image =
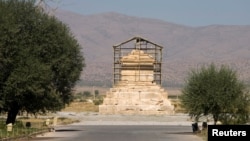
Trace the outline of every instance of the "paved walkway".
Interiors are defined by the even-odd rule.
[[[101,126],[104,125],[109,125],[109,127],[113,125],[121,125],[126,127],[126,125],[137,125],[132,127],[140,127],[140,125],[172,125],[183,128],[188,129],[184,131],[187,131],[191,133],[192,133],[192,126],[191,126],[193,122],[187,114],[161,115],[163,116],[152,116],[132,115],[102,115],[98,113],[90,112],[82,112],[78,113],[72,112],[59,112],[54,115],[54,116],[61,117],[65,117],[75,119],[81,121],[70,125],[66,127],[70,127],[73,125],[75,129],[74,125],[80,125],[76,127],[80,127],[84,126],[85,128],[90,127],[92,126],[90,125],[97,125],[93,127],[104,128],[108,126]],[[61,132],[51,132],[44,134],[36,136],[40,139],[42,139],[58,137]],[[62,127],[65,128],[63,125],[58,125],[54,127],[58,130]],[[197,141],[201,141],[202,140],[200,137],[194,136],[195,137]],[[64,132],[60,137],[64,135],[66,135]],[[158,126],[161,127],[167,127],[165,126]],[[190,126],[190,128],[187,127]],[[157,126],[152,126],[155,127]]]
[[[79,123],[75,123],[73,124],[80,125],[186,125],[192,127],[191,126],[193,122],[187,114],[179,114],[169,115],[153,116],[133,115],[100,115],[99,113],[85,112],[80,113],[68,112],[58,112],[57,115],[59,117],[66,117],[76,119],[80,121]]]

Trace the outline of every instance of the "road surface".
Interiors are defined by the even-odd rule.
[[[174,125],[68,125],[66,126],[60,126],[56,127],[55,132],[51,132],[43,134],[28,140],[31,141],[185,141],[203,141],[201,137],[199,137],[193,133],[190,126]]]

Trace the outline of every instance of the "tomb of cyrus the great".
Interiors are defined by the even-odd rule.
[[[150,41],[140,37],[134,37],[122,43],[113,46],[114,53],[113,76],[113,87],[107,92],[102,105],[99,105],[99,114],[123,114],[152,115],[156,115],[173,114],[175,109],[168,98],[168,93],[161,86],[161,81],[162,75],[161,71],[162,63],[162,51],[163,47]]]

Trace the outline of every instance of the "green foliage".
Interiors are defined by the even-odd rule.
[[[237,79],[236,72],[228,67],[223,65],[218,69],[213,63],[207,67],[203,67],[198,70],[192,70],[189,75],[186,81],[186,84],[182,90],[182,94],[180,98],[182,104],[191,116],[198,120],[200,116],[205,115],[212,115],[216,124],[217,121],[221,121],[224,124],[239,124],[246,123],[248,120],[250,111],[249,110],[249,104],[250,106],[249,98],[249,94],[243,82],[242,82]]]
[[[94,102],[93,103],[96,105],[101,105],[103,103],[103,99],[96,99],[92,101]]]
[[[24,125],[22,121],[16,121],[14,125],[14,127],[20,128],[24,128]]]
[[[0,67],[1,71],[0,76],[0,111],[9,111],[15,102],[19,110],[25,110],[30,113],[53,111],[59,110],[61,109],[72,100],[71,90],[79,79],[82,69],[85,65],[80,46],[66,25],[54,17],[47,14],[40,8],[36,6],[33,0],[0,0]]]
[[[74,101],[78,101],[85,102],[89,99],[92,99],[93,97],[90,91],[85,91],[83,92],[79,92],[75,94],[74,95]]]
[[[85,98],[91,97],[91,92],[89,91],[85,91],[84,90],[83,95]]]
[[[99,95],[99,91],[97,90],[94,91],[95,96],[98,96]]]
[[[30,124],[24,124],[26,125],[31,125],[29,126],[24,126],[23,122],[18,120],[13,126],[12,130],[11,132],[7,132],[7,127],[4,120],[0,120],[0,140],[20,140],[24,139],[24,137],[29,135],[29,136],[33,134],[34,135],[38,133],[39,132],[47,132],[48,130],[48,128],[42,126],[42,122],[25,122]],[[34,128],[33,125],[36,125]]]
[[[0,119],[0,129],[5,129],[6,128],[5,119],[3,120],[4,119]]]

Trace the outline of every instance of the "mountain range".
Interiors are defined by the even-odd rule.
[[[54,14],[58,19],[67,24],[75,37],[82,47],[82,52],[85,58],[86,67],[84,69],[82,73],[81,79],[78,85],[101,86],[112,86],[113,62],[113,45],[118,44],[138,35],[164,47],[163,48],[162,83],[164,87],[178,87],[183,85],[187,76],[191,69],[195,69],[207,64],[214,63],[219,66],[222,65],[227,65],[237,72],[239,78],[243,81],[250,82],[250,25],[214,25],[194,27],[177,24],[161,20],[155,19],[135,17],[113,12],[104,13],[89,15],[83,15],[67,11],[57,10]]]

